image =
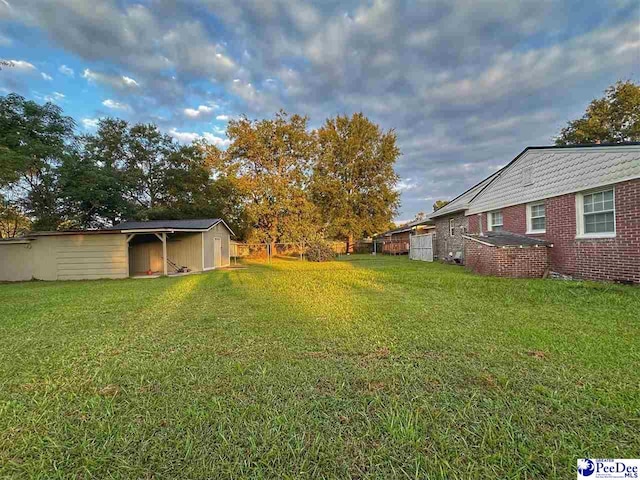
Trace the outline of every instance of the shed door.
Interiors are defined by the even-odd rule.
[[[214,267],[218,267],[222,265],[222,242],[220,237],[214,237]]]

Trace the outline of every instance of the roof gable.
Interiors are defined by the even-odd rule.
[[[499,170],[472,187],[457,197],[456,197],[446,205],[437,210],[426,218],[431,219],[468,209],[470,202],[486,188],[490,184],[491,184],[500,172]]]
[[[478,194],[469,205],[468,215],[585,190],[640,177],[640,145],[617,145],[619,146],[547,147],[529,147],[511,162],[489,186]]]

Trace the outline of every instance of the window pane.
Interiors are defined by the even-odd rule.
[[[613,190],[609,190],[605,192],[604,193],[604,200],[607,201],[613,201]]]
[[[545,209],[544,205],[533,205],[531,208],[531,214],[532,218],[535,217],[544,217],[545,215]]]
[[[492,224],[495,225],[502,225],[503,221],[503,216],[501,212],[494,212],[492,215]]]
[[[532,230],[544,230],[546,226],[545,218],[543,217],[539,217],[541,218],[532,218],[531,224]]]
[[[584,221],[585,233],[613,233],[615,230],[615,218],[613,212],[609,212],[605,213],[598,213],[586,215],[584,217]]]
[[[604,210],[612,210],[614,209],[614,205],[613,200],[608,200],[604,202]]]

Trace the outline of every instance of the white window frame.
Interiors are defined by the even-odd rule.
[[[451,237],[455,236],[455,220],[456,219],[452,218],[450,219],[449,220],[449,231]]]
[[[502,210],[495,210],[497,211],[488,212],[487,215],[487,227],[488,231],[494,231],[493,218],[494,214],[498,213],[502,214],[502,223],[499,225],[495,225],[502,227],[503,230],[504,228],[504,216]]]
[[[615,202],[615,186],[610,186],[577,193],[575,196],[576,200],[576,239],[583,239],[608,238],[616,238],[616,224],[617,222]],[[596,213],[601,213],[612,212],[614,217],[614,232],[585,233],[584,228],[584,196],[593,194],[602,193],[608,191],[612,191],[613,195],[613,210],[609,210],[602,212],[593,212]]]
[[[536,202],[527,204],[526,213],[527,229],[526,234],[537,234],[546,233],[546,206],[544,201]],[[532,207],[537,206],[545,206],[545,229],[533,229],[532,224]],[[537,218],[544,218],[542,217],[534,217]]]

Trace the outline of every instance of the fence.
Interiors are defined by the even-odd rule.
[[[415,235],[410,237],[410,250],[409,255],[410,259],[431,262],[433,262],[433,234],[424,234],[422,235]]]

